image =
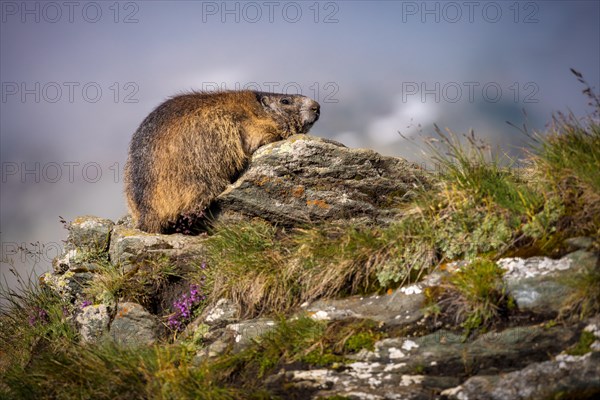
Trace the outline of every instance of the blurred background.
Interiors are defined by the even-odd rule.
[[[305,94],[321,102],[321,118],[311,131],[313,135],[335,139],[350,147],[368,147],[384,154],[420,161],[418,148],[401,136],[433,135],[433,123],[461,134],[471,129],[501,151],[517,156],[527,138],[505,121],[534,130],[543,130],[554,111],[569,111],[581,117],[588,112],[587,100],[569,68],[578,70],[597,89],[600,82],[600,1],[498,1],[494,2],[330,1],[209,2],[195,1],[57,1],[1,1],[0,54],[1,107],[0,112],[0,162],[2,169],[0,200],[1,279],[12,282],[10,267],[24,274],[48,271],[52,258],[61,252],[66,233],[58,217],[69,221],[79,215],[91,214],[116,220],[126,213],[122,177],[130,137],[146,115],[169,96],[190,90],[245,89]]]

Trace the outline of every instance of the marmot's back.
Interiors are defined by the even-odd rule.
[[[176,223],[178,218],[198,216],[226,187],[243,169],[252,153],[262,145],[283,139],[295,133],[306,133],[319,117],[320,108],[318,103],[304,96],[245,91],[228,91],[209,93],[192,93],[173,97],[160,105],[146,117],[132,137],[125,172],[125,188],[129,209],[137,227],[148,232],[165,232]]]

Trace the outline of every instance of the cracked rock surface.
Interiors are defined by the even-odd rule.
[[[237,181],[218,197],[217,204],[223,210],[249,216],[258,216],[274,223],[289,225],[335,220],[360,219],[385,223],[393,218],[396,212],[390,207],[412,195],[417,188],[429,185],[429,175],[422,169],[400,158],[383,156],[371,150],[363,149],[350,149],[335,141],[304,135],[295,135],[287,140],[274,143],[261,147],[253,156],[250,166]]]

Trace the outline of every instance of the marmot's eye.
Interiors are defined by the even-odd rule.
[[[282,98],[280,101],[281,104],[287,105],[291,104],[291,102],[289,98]]]

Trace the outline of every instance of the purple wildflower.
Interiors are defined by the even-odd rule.
[[[92,305],[92,302],[88,300],[83,300],[85,301],[82,301],[80,308],[83,309],[88,306]]]
[[[189,293],[182,294],[173,304],[173,308],[175,311],[168,319],[167,324],[170,328],[176,331],[182,331],[185,325],[192,317],[193,311],[199,303],[205,299],[205,295],[201,291],[199,285],[193,284],[190,286]]]
[[[29,315],[28,321],[31,327],[39,323],[45,324],[49,321],[49,317],[47,311],[42,308],[35,306],[32,310]]]

